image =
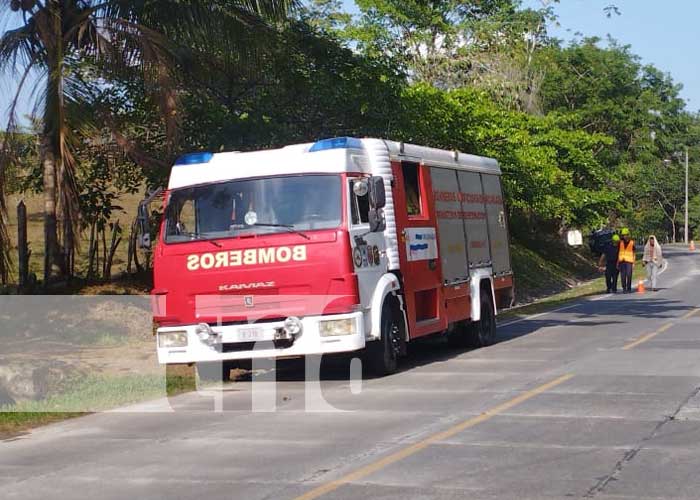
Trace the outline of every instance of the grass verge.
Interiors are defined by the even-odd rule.
[[[40,401],[24,401],[0,407],[0,438],[7,438],[35,427],[96,412],[167,396],[171,396],[195,390],[195,377],[183,372],[164,376],[160,374],[115,376],[109,375],[93,375],[66,384],[63,391]]]

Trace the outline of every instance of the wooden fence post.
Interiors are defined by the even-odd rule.
[[[112,226],[111,242],[107,253],[105,257],[103,269],[103,279],[110,279],[114,256],[119,245],[122,239],[121,234],[122,230],[118,219]]]
[[[23,200],[18,203],[17,208],[18,234],[18,252],[19,284],[20,288],[24,288],[28,284],[29,266],[29,251],[27,237],[27,213],[26,206]]]

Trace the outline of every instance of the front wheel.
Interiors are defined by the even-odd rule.
[[[403,349],[403,345],[405,341],[399,319],[399,312],[398,307],[394,307],[390,302],[385,302],[382,310],[381,321],[381,336],[379,340],[371,342],[366,349],[366,360],[372,373],[377,376],[385,376],[396,372],[398,368],[398,361]]]

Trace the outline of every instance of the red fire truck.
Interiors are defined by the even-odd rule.
[[[164,215],[154,255],[154,288],[152,292],[159,362],[166,364],[195,363],[201,374],[216,368],[225,375],[232,360],[291,357],[360,351],[375,374],[394,373],[408,342],[440,333],[456,344],[482,346],[494,343],[497,311],[513,302],[513,278],[509,250],[509,237],[498,163],[493,159],[380,139],[344,137],[256,152],[193,153],[176,160],[164,198]]]

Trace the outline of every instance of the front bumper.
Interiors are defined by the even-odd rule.
[[[272,343],[276,333],[284,328],[284,321],[280,321],[218,326],[212,325],[211,329],[216,333],[217,341],[202,340],[196,331],[198,325],[190,325],[175,327],[162,327],[157,330],[156,342],[159,364],[177,364],[247,359],[289,357],[319,354],[350,352],[365,348],[365,324],[362,312],[355,313],[305,317],[301,319],[303,327],[301,334],[292,341]],[[338,320],[349,319],[354,321],[354,333],[329,337],[321,337],[319,323],[323,321]],[[161,347],[160,335],[168,332],[186,332],[187,345],[182,347]]]

